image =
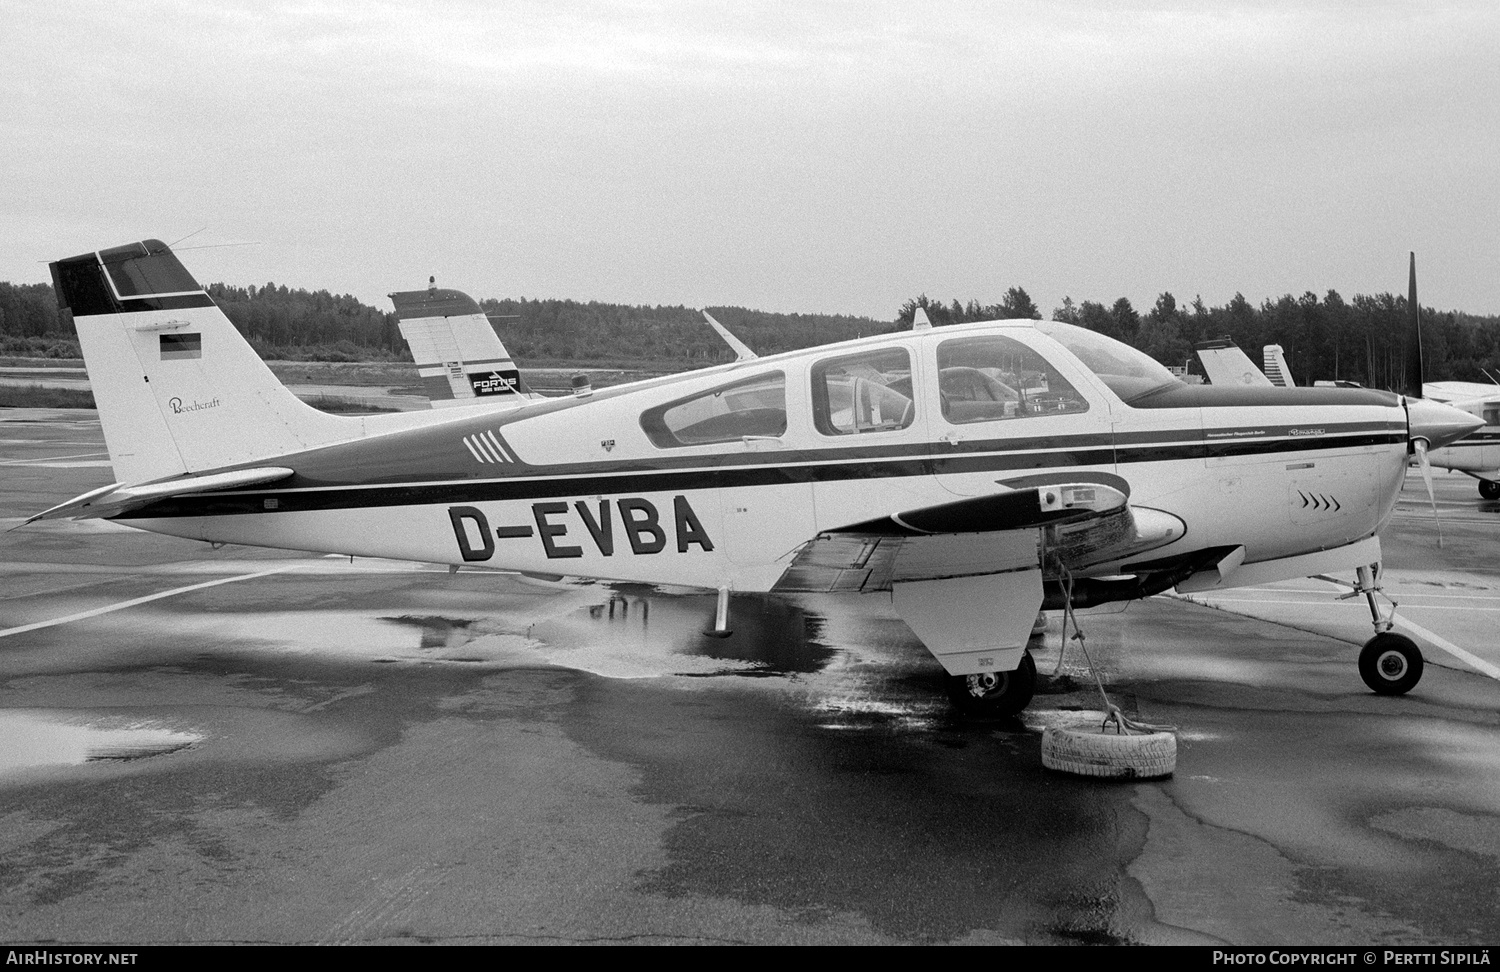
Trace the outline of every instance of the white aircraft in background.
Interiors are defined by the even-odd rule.
[[[1210,384],[1222,387],[1237,385],[1255,387],[1272,387],[1273,383],[1229,337],[1223,337],[1194,344],[1194,350]]]
[[[460,291],[437,288],[433,277],[427,290],[388,294],[397,312],[399,330],[408,346],[433,408],[478,404],[507,409],[543,396],[533,393],[526,385],[489,318],[475,300]],[[754,359],[756,354],[706,311],[701,312],[704,319],[734,351],[739,362]],[[586,376],[574,376],[575,394],[588,389]]]
[[[1286,361],[1284,352],[1281,346],[1272,344],[1263,346],[1263,364],[1264,372],[1270,383],[1278,387],[1295,387],[1296,385]]]
[[[1379,631],[1360,654],[1360,675],[1377,693],[1407,692],[1422,674],[1420,650],[1381,620],[1375,601],[1381,530],[1390,519],[1411,452],[1446,445],[1480,423],[1445,405],[1373,390],[1187,386],[1145,354],[1080,327],[1028,320],[927,327],[757,358],[565,398],[526,400],[513,409],[456,409],[354,417],[328,415],[304,405],[280,384],[164,243],[150,240],[62,259],[50,265],[60,304],[73,313],[117,481],[32,517],[101,516],[145,530],[208,541],[716,589],[715,631],[727,635],[730,592],[878,594],[889,602],[946,670],[952,699],[967,712],[1014,714],[1031,700],[1036,668],[1025,648],[1037,611],[1353,570]]]
[[[1500,499],[1500,385],[1460,381],[1422,382],[1422,397],[1427,400],[1449,404],[1482,420],[1484,427],[1447,446],[1432,449],[1427,453],[1430,466],[1463,473],[1478,480],[1479,493],[1487,500]],[[1266,345],[1263,350],[1265,372],[1261,373],[1229,337],[1197,343],[1195,350],[1211,384],[1293,387],[1295,383],[1280,345]],[[1408,303],[1413,315],[1409,331],[1420,347],[1420,326],[1413,253],[1411,261]],[[1360,387],[1354,383],[1338,381],[1316,381],[1315,387]]]
[[[1436,467],[1463,473],[1477,479],[1480,496],[1488,500],[1500,499],[1500,388],[1493,388],[1487,396],[1471,397],[1472,391],[1459,392],[1464,397],[1454,396],[1451,388],[1434,387],[1467,384],[1484,387],[1475,383],[1440,382],[1426,384],[1428,399],[1449,404],[1475,416],[1483,422],[1483,427],[1448,446],[1433,450],[1429,454],[1431,464]]]
[[[476,403],[513,407],[533,398],[485,313],[475,301],[461,292],[437,288],[433,281],[427,290],[390,293],[398,318],[398,327],[411,352],[428,397],[434,408]]]
[[[1478,480],[1478,491],[1485,500],[1500,499],[1500,387],[1469,382],[1445,381],[1421,383],[1423,398],[1448,404],[1479,419],[1483,426],[1449,445],[1429,452],[1429,460],[1433,466],[1463,473]],[[1411,257],[1408,304],[1411,315],[1410,331],[1414,334],[1420,355],[1420,306],[1417,300],[1415,262],[1414,253]]]

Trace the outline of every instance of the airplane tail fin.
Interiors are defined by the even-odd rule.
[[[1270,382],[1279,387],[1295,387],[1295,382],[1286,361],[1284,351],[1280,345],[1265,345],[1263,349],[1263,370]]]
[[[1195,343],[1194,350],[1211,385],[1255,385],[1264,386],[1272,383],[1254,365],[1245,353],[1228,337]]]
[[[347,420],[320,412],[297,399],[273,374],[167,246],[159,240],[148,240],[55,261],[50,266],[60,308],[72,313],[116,478],[122,483],[135,484],[262,460],[352,437]]]
[[[518,404],[530,395],[516,367],[481,307],[463,292],[432,287],[424,291],[390,293],[399,321],[399,328],[410,349],[433,407],[472,404],[477,399],[500,403],[510,399]]]

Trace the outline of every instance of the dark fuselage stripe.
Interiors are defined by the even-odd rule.
[[[594,465],[574,473],[560,471],[539,479],[535,470],[512,477],[465,482],[383,483],[313,488],[293,488],[174,497],[124,514],[119,519],[236,515],[424,505],[443,505],[538,499],[599,493],[636,494],[971,473],[1004,473],[1020,470],[1109,465],[1262,454],[1268,462],[1280,455],[1294,456],[1313,450],[1341,449],[1404,442],[1404,435],[1389,432],[1377,435],[1323,436],[1289,440],[1167,444],[1120,448],[1044,452],[1033,450],[983,455],[946,454],[898,459],[857,459],[836,463],[796,464],[797,454],[788,454],[779,465],[730,465],[673,470],[607,472]],[[275,498],[274,508],[268,509],[265,500]]]

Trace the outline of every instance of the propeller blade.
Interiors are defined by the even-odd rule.
[[[1417,296],[1415,261],[1415,254],[1411,251],[1410,262],[1408,306],[1408,327],[1404,342],[1404,355],[1402,385],[1397,391],[1409,397],[1418,398],[1423,397],[1424,371],[1421,336],[1420,307]]]
[[[1431,466],[1428,455],[1428,443],[1422,439],[1415,439],[1413,443],[1414,450],[1425,485],[1431,506],[1437,530],[1439,548],[1443,548],[1443,537],[1441,529],[1441,524],[1436,505]]]

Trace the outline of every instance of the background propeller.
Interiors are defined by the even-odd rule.
[[[1443,547],[1440,517],[1437,510],[1430,462],[1428,457],[1429,441],[1416,435],[1411,418],[1411,404],[1413,399],[1422,400],[1425,374],[1421,343],[1420,309],[1417,298],[1415,255],[1411,250],[1409,266],[1408,324],[1403,341],[1403,364],[1400,387],[1394,390],[1405,396],[1408,415],[1409,447],[1416,460],[1424,481],[1436,524],[1439,548]]]

